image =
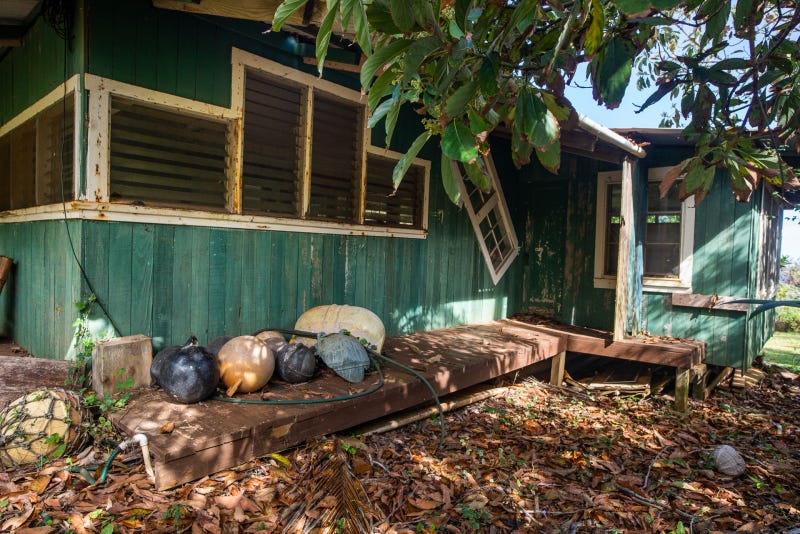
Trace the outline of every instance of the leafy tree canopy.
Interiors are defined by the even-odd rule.
[[[794,172],[779,156],[779,149],[800,150],[800,8],[796,0],[331,0],[317,36],[317,61],[321,71],[334,25],[354,29],[354,39],[367,57],[362,67],[360,82],[367,95],[372,126],[383,120],[389,144],[402,106],[410,103],[422,116],[425,129],[396,167],[393,178],[397,186],[409,164],[430,137],[440,136],[444,187],[455,201],[458,189],[454,185],[451,161],[460,161],[475,184],[485,188],[476,158],[489,150],[487,135],[503,123],[512,132],[512,153],[515,164],[522,167],[534,156],[549,170],[558,172],[561,128],[575,119],[575,111],[563,94],[581,64],[586,62],[595,101],[612,109],[620,104],[635,72],[640,87],[653,89],[641,109],[668,98],[675,113],[661,125],[680,126],[697,143],[694,155],[676,166],[664,181],[683,179],[683,193],[701,200],[712,186],[715,167],[729,170],[731,188],[738,199],[746,201],[761,179],[782,187],[798,185]],[[308,0],[284,0],[276,14],[273,26],[277,31],[290,15],[305,5]]]

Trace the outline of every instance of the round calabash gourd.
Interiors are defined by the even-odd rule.
[[[235,392],[250,393],[259,390],[265,386],[272,376],[275,368],[275,358],[273,350],[261,340],[254,336],[240,336],[232,339],[221,348],[218,356],[222,381],[228,389],[228,394],[232,396]]]
[[[219,366],[216,357],[199,344],[193,335],[179,350],[166,357],[161,366],[158,381],[163,390],[179,403],[188,404],[199,402],[208,398],[214,394],[219,383],[220,375]]]
[[[267,330],[269,331],[262,331],[254,336],[268,345],[276,356],[281,348],[287,345],[287,342],[284,336],[280,332]]]
[[[385,340],[385,328],[380,318],[373,312],[365,308],[353,306],[332,304],[314,307],[303,313],[298,319],[295,325],[295,330],[316,333],[336,333],[345,330],[357,339],[363,339],[379,352]],[[311,348],[318,341],[312,338],[296,338]]]
[[[13,401],[0,412],[0,464],[7,467],[36,462],[43,458],[49,458],[66,454],[81,447],[86,438],[85,428],[82,424],[84,418],[88,419],[89,415],[82,406],[80,397],[73,392],[57,388],[36,390]]]
[[[316,355],[314,350],[301,343],[294,343],[290,344],[285,344],[278,351],[276,357],[276,374],[283,380],[290,383],[298,383],[306,381],[312,378],[316,370]]]

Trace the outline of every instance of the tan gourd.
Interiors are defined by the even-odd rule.
[[[253,336],[239,336],[229,341],[221,348],[218,356],[220,368],[221,379],[228,389],[229,396],[237,392],[248,393],[257,391],[264,387],[271,378],[275,368],[275,355],[271,348],[261,340]]]

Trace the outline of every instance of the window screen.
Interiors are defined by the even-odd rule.
[[[304,89],[268,75],[247,71],[245,96],[243,166],[242,177],[242,205],[245,212],[258,212],[295,217],[300,215],[300,194],[303,135],[302,130]]]
[[[365,214],[365,224],[384,226],[405,226],[417,228],[423,228],[423,208],[425,180],[425,168],[420,165],[411,165],[397,191],[393,194],[392,176],[397,160],[375,154],[368,154],[367,165],[367,184]]]
[[[313,102],[313,124],[309,218],[341,221],[346,222],[359,222],[359,206],[361,183],[361,167],[362,117],[363,107],[319,92],[315,92]]]
[[[174,112],[113,96],[111,100],[111,134],[110,195],[113,202],[138,201],[147,204],[181,207],[225,208],[226,123]]]
[[[19,209],[55,203],[73,199],[73,151],[74,105],[72,97],[68,96],[66,101],[60,102],[43,111],[5,136],[0,141],[0,210]],[[64,169],[62,174],[62,160]]]
[[[644,277],[679,277],[680,261],[681,217],[681,202],[679,198],[679,183],[674,184],[663,199],[659,197],[659,182],[650,182],[647,188],[647,209],[644,244]],[[604,269],[604,274],[613,276],[617,273],[620,227],[621,185],[617,183],[607,184],[607,196]]]

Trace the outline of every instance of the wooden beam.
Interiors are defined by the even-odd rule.
[[[732,301],[739,300],[745,297],[738,297],[696,294],[683,294],[677,293],[672,295],[672,305],[677,306],[699,308],[703,308],[711,310],[721,310],[743,312],[749,312],[749,304],[739,303],[729,303]]]
[[[361,65],[326,60],[324,63],[324,68],[327,69],[338,70],[348,72],[357,73],[361,73]],[[303,63],[316,66],[317,62],[316,58],[308,57],[303,57]]]
[[[0,47],[18,47],[22,45],[22,38],[0,38]]]
[[[609,338],[576,333],[564,330],[535,325],[530,325],[531,329],[554,335],[561,334],[567,338],[566,351],[642,362],[677,367],[691,367],[702,362],[705,356],[704,343],[700,342],[691,343],[687,342],[670,343],[664,342],[646,342],[640,339],[632,338],[618,341],[614,341]]]
[[[705,364],[700,364],[691,368],[691,396],[693,399],[705,401],[709,395],[709,390],[707,387],[707,381],[709,373],[708,366]]]
[[[625,339],[627,332],[627,321],[629,298],[629,275],[632,267],[630,249],[634,225],[633,188],[633,177],[634,165],[631,157],[626,157],[622,164],[621,183],[621,193],[620,232],[616,284],[616,294],[613,337],[615,341]]]

